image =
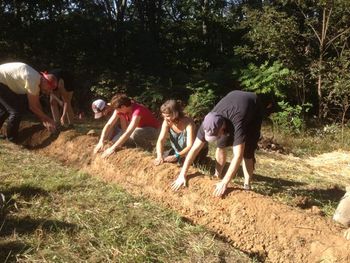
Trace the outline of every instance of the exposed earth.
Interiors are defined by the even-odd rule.
[[[107,159],[92,156],[93,147],[97,142],[96,134],[82,135],[73,130],[64,131],[59,134],[52,136],[39,125],[26,124],[22,128],[20,143],[27,148],[35,150],[39,154],[44,154],[59,160],[66,164],[88,172],[93,175],[101,177],[108,181],[115,182],[134,195],[147,197],[162,205],[178,211],[184,218],[194,223],[203,225],[211,229],[230,242],[237,248],[250,254],[256,255],[260,260],[270,262],[350,262],[350,241],[346,241],[342,235],[344,228],[336,224],[332,220],[310,210],[304,210],[285,205],[252,191],[243,191],[240,185],[234,185],[230,187],[227,195],[222,198],[213,198],[212,193],[217,179],[203,175],[194,168],[190,169],[189,187],[176,192],[171,191],[169,186],[177,176],[180,168],[175,165],[167,164],[159,166],[153,166],[153,157],[150,153],[137,149],[122,149]],[[340,153],[341,158],[336,158],[330,153],[303,160],[295,158],[296,166],[302,161],[310,170],[314,170],[322,176],[326,176],[330,166],[334,173],[350,175],[350,152],[337,152],[337,157]]]

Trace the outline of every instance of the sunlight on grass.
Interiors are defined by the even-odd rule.
[[[114,185],[110,185],[88,175],[62,166],[55,162],[9,144],[2,143],[0,150],[0,178],[1,182],[0,191],[5,197],[5,203],[1,203],[0,224],[0,261],[41,262],[218,262],[222,260],[233,262],[250,262],[249,258],[226,243],[215,238],[214,234],[207,232],[204,228],[186,223],[181,217],[171,211],[152,204],[142,199],[132,197]]]

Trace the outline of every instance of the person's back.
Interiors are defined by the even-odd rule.
[[[137,102],[132,102],[131,105],[131,117],[127,114],[123,113],[119,113],[119,115],[125,117],[125,118],[129,123],[133,116],[139,116],[141,117],[137,127],[139,128],[146,127],[151,127],[157,129],[161,126],[160,125],[158,121],[154,116],[153,114],[148,108],[141,104],[135,103]]]
[[[14,93],[19,94],[27,94],[38,95],[40,91],[39,85],[41,76],[38,72],[28,65],[24,63],[18,62],[11,62],[13,63],[8,63],[0,65],[0,82],[9,87]]]
[[[236,90],[227,94],[224,98],[220,100],[217,104],[211,111],[219,114],[228,119],[234,124],[240,122],[243,118],[247,124],[252,120],[255,115],[257,102],[258,98],[256,94],[251,92],[247,92],[238,90]]]

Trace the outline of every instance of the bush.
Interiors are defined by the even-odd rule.
[[[125,86],[119,84],[117,76],[114,75],[110,73],[104,73],[100,75],[99,79],[100,79],[97,84],[92,86],[90,89],[94,98],[100,98],[104,99],[109,100],[117,93],[122,93],[126,92]]]
[[[286,93],[287,92],[283,89],[287,87],[290,82],[290,77],[293,72],[286,68],[279,62],[275,61],[271,67],[267,61],[259,67],[258,67],[253,64],[249,64],[247,69],[241,70],[241,76],[239,79],[244,87],[245,90],[254,92],[258,94],[270,94],[278,98],[284,98]]]
[[[308,103],[308,104],[292,106],[287,102],[282,101],[277,103],[283,111],[272,114],[271,118],[273,123],[273,127],[280,132],[288,134],[300,134],[304,130],[305,126],[305,121],[303,117],[304,113],[308,112],[312,105]]]
[[[214,83],[209,83],[203,80],[193,84],[186,85],[193,93],[189,96],[188,104],[185,109],[185,112],[197,122],[201,121],[204,117],[212,108],[215,104],[217,97],[214,92],[215,89],[217,89],[217,85]]]

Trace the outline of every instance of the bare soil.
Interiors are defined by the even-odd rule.
[[[58,135],[52,136],[43,129],[34,129],[31,125],[21,128],[28,131],[32,129],[33,133],[28,132],[22,140],[24,147],[33,148],[38,152],[62,161],[64,164],[71,165],[111,182],[115,182],[134,195],[144,196],[172,209],[176,210],[188,220],[194,223],[203,225],[211,229],[230,242],[237,248],[250,254],[256,255],[261,261],[272,262],[350,262],[350,243],[341,236],[344,228],[336,224],[330,219],[310,211],[288,206],[275,201],[270,198],[251,191],[243,191],[239,185],[232,185],[224,198],[214,198],[212,194],[216,180],[210,177],[202,175],[198,170],[191,168],[190,173],[189,187],[178,192],[171,191],[170,185],[179,173],[179,166],[168,164],[153,166],[153,156],[149,153],[136,149],[122,149],[106,160],[99,156],[93,157],[92,150],[98,139],[97,137],[79,134],[72,130],[62,132]],[[308,164],[308,169],[318,169],[320,174],[328,164],[315,158],[303,161]],[[345,155],[344,164],[349,166],[350,153],[341,152]],[[321,157],[329,160],[331,155],[325,155]],[[301,164],[296,160],[296,166]]]

